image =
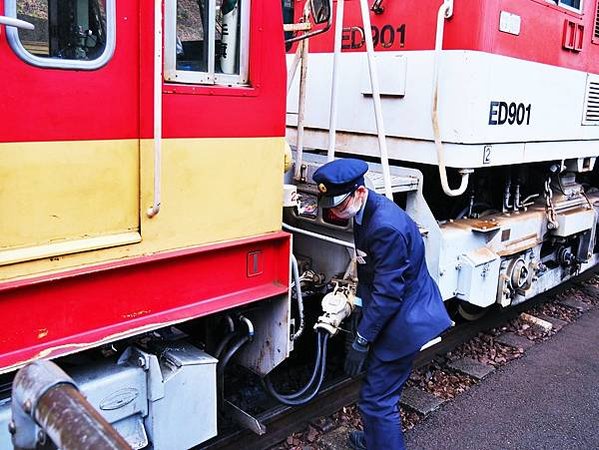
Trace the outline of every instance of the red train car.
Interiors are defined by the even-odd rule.
[[[3,67],[0,86],[0,172],[1,176],[0,261],[0,372],[8,375],[31,360],[78,354],[65,360],[75,380],[134,448],[188,448],[216,435],[216,359],[209,355],[225,356],[242,334],[253,338],[236,355],[240,363],[263,376],[287,357],[290,350],[289,278],[290,268],[290,235],[281,230],[282,180],[288,152],[284,136],[285,81],[286,75],[281,4],[277,1],[166,0],[153,2],[104,0],[8,0],[0,3],[0,57]],[[0,447],[9,447],[7,402],[2,401]],[[230,336],[217,353],[219,335]],[[205,418],[205,426],[194,425],[199,415]]]

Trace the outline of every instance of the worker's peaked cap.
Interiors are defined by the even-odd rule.
[[[368,165],[363,161],[356,159],[337,159],[326,164],[319,168],[313,175],[313,179],[317,186],[320,194],[319,199],[320,206],[324,208],[332,208],[339,205],[360,186],[365,185],[364,176],[368,169]]]

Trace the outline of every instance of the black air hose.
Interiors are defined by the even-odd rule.
[[[217,371],[218,376],[221,377],[224,373],[225,369],[228,364],[230,360],[234,355],[244,344],[250,340],[250,336],[246,335],[237,340],[225,353],[222,359],[219,361]]]
[[[239,335],[235,332],[231,332],[225,336],[221,341],[215,351],[213,356],[218,359],[220,359],[220,357],[225,348],[228,346],[232,339],[233,339]]]
[[[322,336],[319,334],[317,337],[317,348],[315,360],[315,367],[312,373],[310,380],[298,391],[294,393],[290,394],[281,394],[276,391],[272,382],[268,376],[263,379],[268,390],[275,398],[279,399],[281,398],[289,400],[295,399],[303,395],[312,385],[316,379],[319,375],[320,370],[320,364],[322,352]]]
[[[218,359],[220,359],[220,357],[225,348],[226,348],[234,337],[238,336],[238,333],[235,332],[235,324],[233,320],[230,315],[226,315],[224,319],[225,319],[229,329],[229,332],[225,336],[219,343],[213,353],[213,356]]]
[[[290,406],[297,406],[305,404],[312,400],[319,392],[323,382],[326,371],[327,348],[328,344],[329,334],[319,329],[317,337],[317,349],[314,369],[310,379],[306,385],[296,392],[291,394],[281,394],[276,391],[269,376],[263,377],[263,384],[266,389],[277,401]],[[305,396],[303,395],[312,388],[311,392]],[[314,381],[318,378],[318,382],[314,386]]]
[[[313,370],[310,380],[298,391],[294,393],[290,394],[278,394],[282,397],[289,400],[296,399],[304,395],[306,391],[310,388],[318,376],[319,374],[319,370]],[[323,344],[322,341],[322,335],[319,334],[317,338],[317,350],[315,360],[315,367],[320,365]],[[274,387],[269,379],[268,382],[274,390]]]
[[[230,360],[241,347],[246,343],[253,340],[255,333],[253,323],[246,317],[240,314],[237,318],[247,326],[247,334],[243,336],[234,343],[225,353],[223,357],[218,364],[217,374],[221,377],[224,373],[224,371]],[[225,338],[217,350],[216,354],[220,356],[220,353],[234,336],[238,336],[238,333],[233,333],[225,337]],[[221,350],[221,345],[223,346]]]
[[[222,410],[224,399],[224,376],[225,370],[232,357],[236,354],[238,350],[254,337],[254,330],[253,325],[247,318],[240,316],[240,320],[244,321],[248,328],[248,332],[246,335],[239,337],[239,332],[233,332],[227,335],[219,345],[215,356],[219,359],[217,366],[217,391],[219,407],[219,410]],[[222,358],[220,358],[220,354],[231,341],[235,337],[239,338],[227,349]]]

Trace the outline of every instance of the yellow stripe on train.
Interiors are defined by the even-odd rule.
[[[282,177],[285,143],[283,138],[221,138],[217,139],[163,139],[162,180],[162,209],[156,217],[148,218],[145,213],[153,201],[154,173],[153,140],[76,141],[0,144],[0,228],[2,235],[0,242],[0,280],[13,279],[162,251],[247,237],[281,229]]]

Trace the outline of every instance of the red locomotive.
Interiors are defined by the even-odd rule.
[[[517,304],[597,264],[598,181],[596,159],[599,154],[599,2],[588,0],[545,0],[468,2],[461,0],[431,0],[407,2],[349,0],[335,5],[335,31],[310,40],[309,62],[302,76],[295,75],[287,108],[288,139],[297,146],[295,179],[303,200],[299,213],[287,216],[298,228],[348,238],[349,226],[310,208],[317,192],[310,175],[321,163],[338,155],[360,156],[371,162],[373,187],[393,198],[419,223],[427,249],[427,262],[446,300],[456,301],[463,315],[474,317],[496,302],[503,306]],[[318,263],[313,268],[331,275],[347,268],[348,255],[304,236],[295,249]],[[287,57],[292,68],[301,54],[295,47]],[[337,251],[336,265],[322,256]]]

